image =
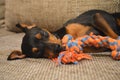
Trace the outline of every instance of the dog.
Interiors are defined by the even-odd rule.
[[[61,41],[62,37],[66,34],[71,34],[73,37],[75,39],[81,36],[83,36],[89,34],[91,32],[92,32],[96,35],[109,36],[115,39],[120,35],[120,13],[113,13],[111,14],[105,11],[101,10],[90,10],[88,11],[87,11],[75,18],[67,21],[64,25],[63,23],[63,27],[54,32],[50,32],[44,29],[38,28],[34,23],[33,25],[19,24],[15,25],[18,27],[25,33],[25,36],[23,38],[21,47],[22,51],[14,50],[16,51],[10,52],[12,53],[8,56],[7,60],[11,60],[20,59],[27,57],[34,58],[50,58],[57,57],[59,53],[59,52],[64,50],[64,48],[65,47],[61,46]],[[104,51],[107,49],[101,48],[100,48],[96,50],[96,48],[89,47],[85,47],[84,50],[84,52],[97,52]]]

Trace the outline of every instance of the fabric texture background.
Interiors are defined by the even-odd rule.
[[[5,10],[5,0],[0,0],[0,19],[3,19],[4,18]]]
[[[5,0],[0,0],[0,27],[1,29],[4,25],[4,21],[5,13]]]
[[[15,24],[17,24],[19,22],[24,23],[28,23],[28,24],[32,23],[36,23],[39,26],[43,28],[45,28],[51,31],[54,31],[58,29],[68,20],[75,17],[84,12],[91,9],[98,9],[105,10],[111,13],[114,12],[120,12],[120,7],[119,9],[120,4],[120,0],[87,0],[6,0],[6,12],[5,16],[6,20],[5,20],[7,28],[12,31],[18,31],[19,33],[19,29],[15,28]]]

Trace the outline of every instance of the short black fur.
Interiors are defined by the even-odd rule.
[[[95,26],[95,25],[94,21],[95,23],[94,16],[96,13],[100,13],[108,23],[112,29],[116,34],[120,35],[120,26],[119,28],[116,22],[116,19],[119,18],[120,18],[120,13],[115,13],[111,14],[105,11],[101,10],[88,10],[90,11],[86,11],[86,12],[81,14],[77,17],[73,19],[68,20],[64,25],[63,23],[63,27],[55,32],[54,33],[58,35],[58,37],[59,35],[61,39],[66,33],[66,28],[65,27],[69,24],[76,23],[81,24],[86,26],[90,26],[94,28],[93,29],[92,31],[96,34],[105,35],[102,31],[98,30]]]

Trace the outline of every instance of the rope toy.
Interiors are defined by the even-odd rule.
[[[65,64],[70,63],[77,64],[78,62],[79,61],[83,59],[92,59],[92,57],[90,55],[82,53],[79,54],[74,51],[70,52],[71,51],[64,51],[60,53],[58,57],[59,58],[54,58],[53,61],[56,62],[57,65]]]
[[[54,58],[53,61],[57,63],[59,65],[63,64],[72,63],[77,64],[78,62],[79,61],[83,59],[92,59],[92,57],[88,54],[83,53],[83,47],[88,46],[93,46],[99,48],[99,47],[103,47],[108,48],[112,50],[111,54],[112,58],[116,60],[120,60],[120,37],[117,38],[119,39],[114,39],[107,36],[105,37],[98,35],[99,36],[94,35],[92,32],[88,35],[86,35],[82,37],[76,38],[78,39],[74,39],[70,34],[65,35],[62,40],[62,44],[66,49],[66,51],[64,51],[60,52],[58,58]]]

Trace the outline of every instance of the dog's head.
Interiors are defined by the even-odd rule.
[[[20,28],[24,33],[25,31],[25,36],[23,38],[21,47],[22,49],[22,53],[26,55],[26,57],[32,57],[36,58],[43,57],[50,58],[57,57],[58,53],[62,50],[61,41],[60,39],[59,39],[48,31],[44,29],[39,28],[34,24],[30,25],[22,24],[17,24],[16,27]]]

